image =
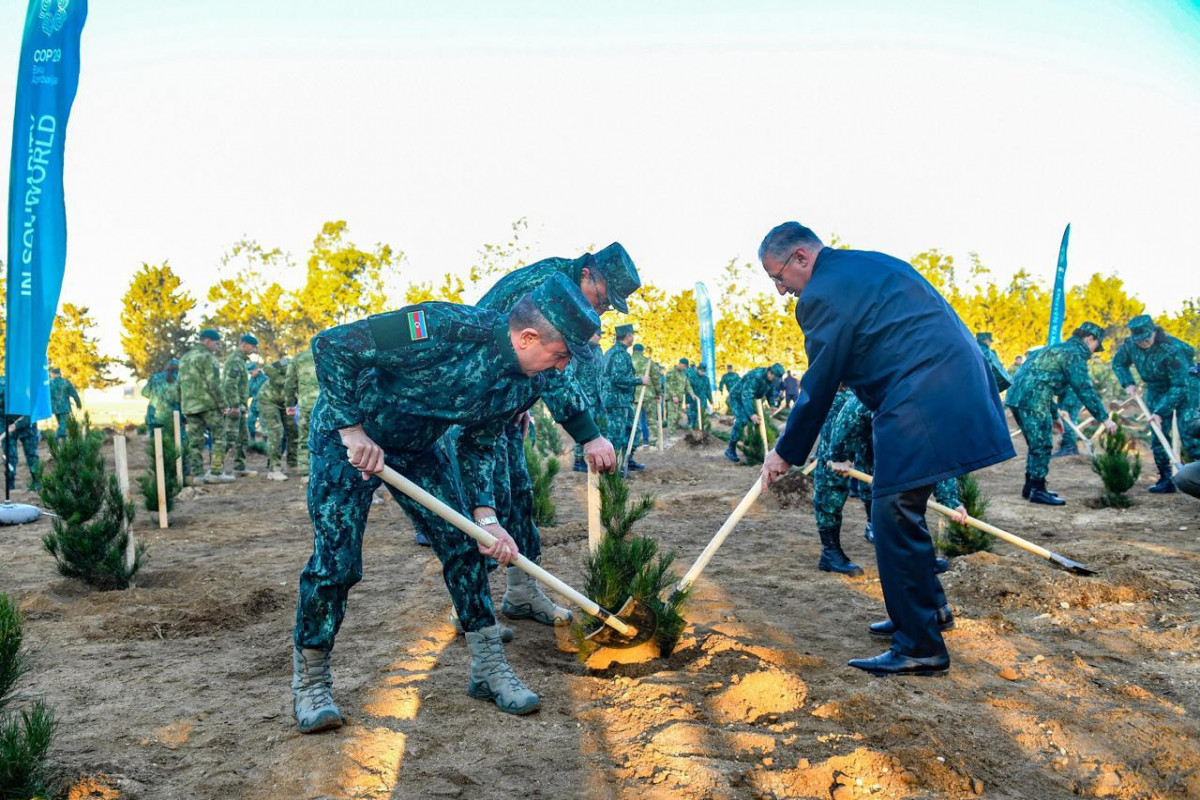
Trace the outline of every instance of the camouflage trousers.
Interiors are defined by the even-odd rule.
[[[8,489],[14,489],[17,470],[18,448],[19,441],[31,477],[29,487],[33,491],[41,486],[37,478],[37,471],[40,465],[40,459],[38,453],[39,432],[36,427],[31,425],[27,427],[17,428],[5,438],[6,480]]]
[[[66,412],[62,413],[54,413],[57,423],[56,438],[61,439],[65,438],[67,435],[67,423],[71,416],[70,412]]]
[[[684,413],[684,407],[667,396],[668,397],[664,397],[665,409],[665,432],[670,432],[681,426],[681,418]]]
[[[741,437],[745,431],[747,425],[752,425],[751,420],[747,417],[735,414],[734,420],[729,435],[728,445],[729,449],[734,450]]]
[[[364,481],[360,472],[350,466],[337,434],[315,437],[310,443],[310,481],[308,487],[308,508],[314,531],[314,549],[300,577],[294,641],[297,647],[330,651],[343,620],[350,588],[360,581],[363,573],[362,552],[363,536],[375,489],[382,484],[378,476]],[[427,535],[443,567],[443,577],[464,628],[471,632],[496,624],[484,555],[479,553],[475,542],[427,509],[396,490],[388,487],[396,501]],[[447,455],[441,441],[422,452],[386,452],[384,462],[442,501],[469,516],[457,467]]]
[[[199,477],[205,473],[203,452],[205,443],[205,428],[210,431],[213,444],[210,469],[214,473],[222,473],[224,466],[224,450],[217,445],[222,441],[225,418],[220,410],[212,409],[201,413],[184,415],[186,432],[187,448],[186,464],[190,475]]]
[[[648,433],[643,442],[648,446],[657,443],[659,420],[659,397],[647,394],[644,400],[642,408],[642,418],[638,423],[645,426],[644,432]]]
[[[310,457],[308,448],[309,430],[309,423],[313,407],[300,404],[298,408],[297,435],[294,441],[296,442],[295,450],[297,462],[297,469],[300,474],[308,474]],[[290,443],[289,451],[293,450]]]
[[[606,408],[608,434],[606,436],[616,451],[619,463],[623,460],[625,451],[628,445],[633,424],[633,408],[629,406],[614,407]],[[633,451],[637,451],[637,444],[635,440]]]
[[[1163,415],[1161,427],[1166,437],[1170,440],[1172,429],[1172,410],[1178,418],[1179,442],[1182,452],[1182,459],[1185,463],[1190,459],[1200,459],[1200,437],[1197,422],[1198,413],[1194,408],[1189,408],[1185,402],[1168,411]],[[1151,448],[1156,466],[1161,474],[1170,474],[1172,458],[1155,435],[1151,434]],[[1147,406],[1154,412],[1161,399],[1160,394],[1147,387],[1145,398]]]
[[[227,456],[232,449],[233,470],[238,471],[244,471],[246,467],[246,446],[248,438],[245,408],[238,418],[224,417],[224,425],[220,445],[223,456]],[[218,447],[214,440],[214,452]]]
[[[1080,412],[1083,407],[1082,401],[1074,397],[1070,403],[1064,403],[1059,405],[1060,410],[1067,412],[1072,422],[1077,426]],[[1061,437],[1060,446],[1066,447],[1074,445],[1076,446],[1080,438],[1069,425],[1063,424],[1064,431]]]
[[[269,471],[281,470],[285,437],[287,444],[287,467],[295,469],[298,463],[297,456],[299,433],[295,419],[281,406],[260,402],[260,414],[267,436],[268,449],[267,456],[267,467]]]
[[[813,513],[819,530],[835,528],[840,530],[843,518],[843,510],[849,495],[850,479],[835,473],[824,464],[824,460],[818,457],[818,463],[813,473]]]
[[[1014,417],[1026,441],[1028,447],[1026,473],[1033,479],[1038,480],[1044,479],[1048,473],[1053,441],[1053,422],[1049,405],[1042,408],[1033,409],[1011,408]]]

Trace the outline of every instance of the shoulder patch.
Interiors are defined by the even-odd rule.
[[[410,308],[373,316],[368,319],[368,325],[377,348],[383,350],[403,348],[418,343],[432,341],[431,321],[424,308]]]

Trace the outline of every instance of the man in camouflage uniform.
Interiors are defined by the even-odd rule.
[[[665,399],[666,417],[665,422],[668,430],[673,431],[682,426],[681,417],[685,418],[688,404],[694,402],[691,397],[691,390],[687,375],[689,363],[687,358],[680,358],[674,369],[669,371],[665,378]]]
[[[5,415],[5,433],[4,450],[6,465],[6,485],[8,490],[14,490],[17,471],[18,441],[24,453],[26,464],[30,472],[29,490],[38,491],[41,487],[37,474],[40,466],[38,451],[39,434],[36,427],[27,415]],[[6,383],[3,375],[0,375],[0,404],[6,407],[5,389]]]
[[[739,462],[740,458],[736,451],[736,445],[748,423],[758,424],[760,420],[757,410],[755,400],[762,399],[775,390],[785,371],[781,364],[776,363],[768,367],[755,368],[746,373],[730,395],[731,410],[734,415],[734,420],[725,454],[730,461]]]
[[[601,381],[601,390],[608,422],[608,435],[618,449],[617,460],[623,459],[632,432],[633,420],[632,398],[637,387],[649,384],[649,379],[635,374],[629,351],[634,342],[635,332],[632,324],[621,324],[615,328],[615,342],[606,353]],[[631,471],[641,471],[645,466],[634,460],[633,455],[637,448],[636,441],[622,472],[627,475]]]
[[[222,439],[226,414],[232,410],[225,403],[219,380],[219,366],[215,354],[219,346],[220,334],[214,329],[204,329],[199,336],[199,342],[180,359],[179,374],[181,411],[185,419],[188,450],[187,461],[193,480],[211,483],[227,483],[235,480],[233,476],[224,474],[224,453],[219,444]],[[203,453],[206,428],[210,432],[213,445],[209,473],[204,472]]]
[[[697,400],[689,408],[689,421],[695,427],[698,423],[695,415],[703,408],[703,417],[707,427],[712,404],[712,388],[707,374],[706,367],[702,362],[698,362],[695,367],[687,372],[688,377],[693,396]]]
[[[49,387],[52,413],[55,415],[58,425],[56,437],[62,440],[67,434],[67,422],[71,413],[71,402],[73,401],[76,408],[82,409],[82,402],[76,389],[70,381],[62,376],[61,368],[53,367],[50,371]]]
[[[1169,436],[1172,414],[1177,414],[1182,449],[1193,459],[1200,458],[1200,437],[1196,431],[1197,410],[1193,378],[1190,373],[1196,354],[1190,345],[1168,334],[1154,323],[1150,315],[1139,315],[1128,321],[1130,335],[1114,353],[1112,367],[1121,385],[1130,396],[1142,394],[1130,370],[1135,367],[1145,386],[1145,402],[1153,421]],[[1177,489],[1171,479],[1171,458],[1156,436],[1151,436],[1152,449],[1160,480],[1148,490],[1154,493],[1172,493]]]
[[[1058,399],[1058,406],[1061,411],[1066,413],[1071,421],[1078,427],[1079,414],[1084,405],[1073,390],[1068,389],[1065,394]],[[1070,426],[1064,425],[1060,441],[1059,449],[1052,454],[1051,458],[1066,456],[1078,455],[1078,436]]]
[[[650,367],[648,383],[645,390],[640,417],[635,421],[642,433],[641,443],[650,448],[657,444],[658,424],[658,411],[662,373],[658,365],[650,359],[642,343],[637,343],[633,346],[632,363],[635,375],[640,377],[646,374],[647,363]],[[636,409],[638,392],[635,391],[633,403]]]
[[[726,396],[727,404],[728,402],[728,396],[731,395],[734,388],[740,380],[740,376],[734,369],[732,364],[727,364],[727,370],[720,379],[718,386],[718,391],[723,392]]]
[[[995,379],[998,389],[1002,393],[1012,385],[1011,377],[1004,368],[997,354],[991,347],[993,336],[991,332],[977,332],[975,336],[986,366],[990,369]]]
[[[586,406],[592,415],[601,433],[606,432],[608,423],[604,407],[601,389],[601,375],[604,359],[604,352],[599,343],[599,334],[590,340],[588,346],[591,355],[590,359],[572,359],[566,371],[566,378],[579,388],[585,400]],[[574,446],[574,458],[573,471],[586,473],[588,469],[584,456],[583,445],[577,441]]]
[[[267,380],[260,367],[257,363],[250,363],[248,367],[249,379],[250,409],[247,423],[248,435],[251,441],[256,439],[260,416],[258,404],[258,392]]]
[[[163,371],[152,374],[141,391],[142,396],[148,399],[146,422],[148,428],[162,427],[174,429],[174,412],[180,410],[181,396],[178,378],[179,360],[172,357]]]
[[[315,405],[319,392],[319,386],[316,375],[315,365],[311,348],[305,348],[290,361],[287,369],[285,391],[288,401],[297,407],[298,414],[296,444],[297,468],[301,475],[307,475],[309,471],[309,456],[307,444],[311,412]]]
[[[1084,322],[1066,341],[1040,349],[1030,357],[1015,377],[1005,400],[1024,436],[1028,447],[1026,475],[1022,496],[1035,504],[1062,505],[1066,502],[1047,489],[1046,484],[1054,432],[1062,430],[1056,398],[1064,395],[1069,388],[1074,391],[1097,420],[1102,420],[1107,431],[1113,431],[1117,427],[1108,417],[1105,406],[1096,392],[1087,369],[1087,363],[1093,353],[1103,350],[1104,330],[1092,322]]]
[[[224,432],[219,445],[224,457],[233,448],[234,477],[252,477],[258,473],[246,470],[245,452],[248,435],[246,423],[249,398],[249,355],[257,352],[258,339],[250,334],[245,334],[240,337],[238,345],[226,360],[222,377],[222,391],[225,404],[230,410],[226,416]],[[214,454],[219,446],[214,440]]]
[[[293,418],[286,412],[287,404],[286,381],[287,363],[282,359],[278,361],[263,363],[262,370],[267,378],[258,395],[260,413],[266,433],[268,480],[285,482],[289,477],[284,469],[283,452],[285,437],[288,445],[287,467],[296,468],[296,440],[298,436]]]
[[[466,638],[471,657],[468,694],[495,702],[505,712],[524,715],[539,708],[541,700],[521,683],[507,663],[489,589],[485,555],[507,565],[518,556],[518,546],[497,520],[496,459],[504,456],[496,447],[509,420],[531,407],[546,386],[548,371],[563,370],[573,357],[587,357],[586,341],[599,330],[599,319],[579,289],[563,275],[550,278],[506,314],[458,304],[429,302],[329,329],[313,338],[312,347],[320,391],[311,419],[308,507],[315,534],[313,553],[301,576],[293,652],[293,710],[302,733],[341,726],[341,714],[333,700],[330,654],[345,611],[349,589],[362,578],[362,533],[385,463],[461,513],[470,514],[497,540],[491,548],[481,547],[436,514],[389,486],[397,502],[429,535]],[[445,453],[443,435],[454,425],[462,426],[456,462]]]

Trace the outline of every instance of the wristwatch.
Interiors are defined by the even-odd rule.
[[[495,515],[488,515],[475,520],[475,523],[480,526],[494,525],[499,523],[498,517]]]

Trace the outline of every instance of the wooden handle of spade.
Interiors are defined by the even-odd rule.
[[[629,438],[624,455],[624,463],[627,463],[630,457],[635,439],[639,429],[639,420],[647,387],[644,383],[640,388],[637,401]],[[643,375],[643,381],[649,377],[652,362],[648,357],[645,371]]]
[[[1172,469],[1173,473],[1178,471],[1183,465],[1176,460],[1174,448],[1161,429],[1161,427],[1151,419],[1148,420],[1154,433],[1165,450],[1172,464]],[[1148,418],[1152,417],[1151,413],[1140,394],[1135,394],[1134,397],[1142,411]]]

